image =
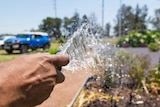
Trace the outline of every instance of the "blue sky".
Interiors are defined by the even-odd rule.
[[[47,17],[55,17],[54,4],[54,0],[0,0],[0,34],[7,33],[11,33],[15,34],[23,31],[33,29],[31,28],[37,29],[39,25],[42,21],[44,19]],[[101,24],[102,14],[101,16],[102,10],[102,0],[56,0],[57,16],[57,17],[62,18],[66,17],[64,16],[71,17],[77,11],[80,15],[80,17],[85,14],[90,17],[93,13],[96,15],[98,24]],[[104,5],[104,22],[110,22],[113,27],[115,16],[120,6],[120,0],[104,0],[105,4]],[[138,3],[140,7],[147,5],[148,9],[149,9],[148,12],[149,16],[153,16],[154,14],[155,9],[156,9],[160,8],[160,0],[121,0],[122,4],[131,5],[134,9]]]

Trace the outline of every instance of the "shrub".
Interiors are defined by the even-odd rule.
[[[60,50],[56,48],[57,49],[50,49],[49,52],[51,54],[55,54],[59,52]]]
[[[129,35],[121,36],[119,39],[118,37],[117,46],[124,47],[130,46],[133,47],[146,47],[151,43],[159,43],[160,41],[160,33],[155,31],[142,31],[144,32],[140,31],[142,32],[138,31],[140,32],[131,32],[127,34]]]
[[[146,55],[139,55],[131,53],[129,53],[123,50],[119,51],[116,55],[116,59],[115,61],[117,64],[115,65],[119,65],[116,67],[120,70],[116,71],[117,74],[118,72],[121,77],[122,77],[126,75],[128,75],[128,77],[127,77],[123,77],[127,79],[128,78],[128,81],[131,82],[126,84],[132,84],[132,87],[137,88],[143,87],[142,86],[142,80],[146,79],[145,78],[145,73],[146,69],[148,69],[150,65],[150,60],[148,56]]]
[[[141,82],[145,80],[145,71],[149,68],[150,64],[150,60],[148,56],[149,55],[140,55],[127,52],[125,50],[121,50],[115,54],[115,57],[114,57],[107,62],[110,62],[106,69],[105,68],[104,79],[106,84],[110,87],[126,85],[130,87],[128,88],[141,88],[143,86]],[[112,64],[112,66],[108,66],[111,64]]]
[[[65,43],[66,41],[66,39],[65,38],[61,36],[59,39],[59,43]]]
[[[149,49],[154,52],[159,51],[160,47],[158,43],[150,43],[148,46]]]
[[[125,37],[127,36],[123,36],[119,38],[117,42],[117,46],[120,47],[129,47],[129,38]]]
[[[160,94],[160,64],[159,62],[158,66],[148,72],[146,78],[146,82],[149,93],[150,92],[153,94]]]

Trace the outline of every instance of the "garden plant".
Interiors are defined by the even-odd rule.
[[[152,51],[158,51],[160,48],[160,32],[156,31],[136,31],[134,32],[130,32],[126,35],[124,35],[120,37],[119,38],[117,42],[117,46],[122,47],[147,47]]]
[[[140,55],[129,53],[123,50],[121,50],[115,54],[114,61],[114,68],[106,69],[99,68],[99,70],[103,70],[103,72],[99,73],[93,77],[89,78],[83,88],[74,102],[72,107],[94,107],[98,106],[105,107],[130,107],[128,106],[135,107],[159,107],[160,105],[159,98],[160,100],[160,64],[159,64],[153,69],[149,69],[151,63],[149,57],[146,55]],[[113,72],[110,70],[114,70]]]

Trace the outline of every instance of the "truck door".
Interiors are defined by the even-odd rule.
[[[31,35],[31,39],[29,45],[31,48],[36,48],[37,46],[37,42],[35,38],[35,35]]]
[[[43,42],[43,37],[40,35],[35,35],[36,46],[38,47],[42,47],[44,43],[43,44],[44,40]]]

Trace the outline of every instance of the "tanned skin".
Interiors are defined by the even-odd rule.
[[[0,64],[0,107],[32,107],[42,103],[44,101],[49,97],[55,85],[63,82],[65,78],[61,71],[57,70],[56,71],[56,67],[61,67],[66,65],[69,63],[69,59],[67,56],[61,55],[52,55],[45,53],[38,53],[40,54],[23,55],[11,61],[3,63]]]

